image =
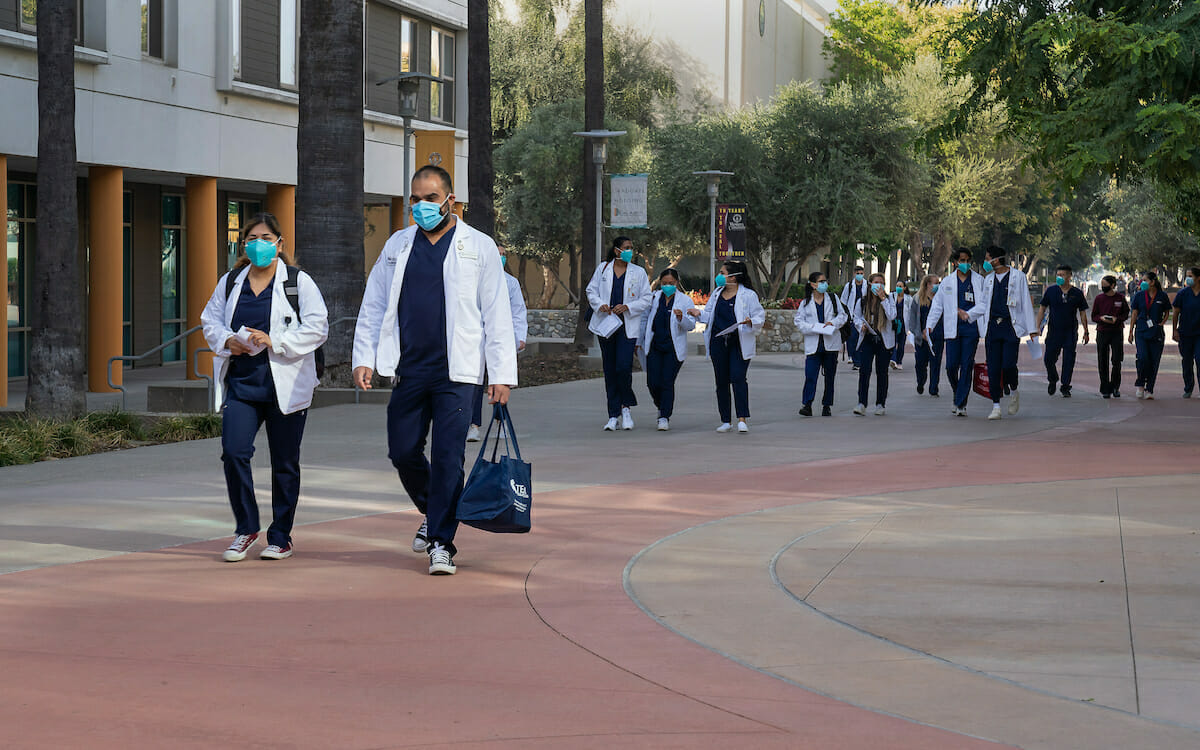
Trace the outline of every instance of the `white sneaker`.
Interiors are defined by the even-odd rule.
[[[1008,415],[1016,415],[1019,411],[1019,392],[1015,390],[1011,392],[1010,402],[1008,408]]]
[[[1145,399],[1148,400],[1154,400],[1154,395],[1152,391],[1146,391],[1145,395]]]
[[[964,418],[968,417],[966,407],[960,407],[958,410],[957,416]]]
[[[260,553],[260,559],[269,560],[281,560],[289,558],[293,555],[293,548],[290,542],[286,546],[282,547],[273,544],[268,546]]]
[[[885,416],[885,407],[882,405],[876,405],[874,412],[874,416]]]
[[[738,420],[737,431],[742,434],[748,433],[749,429],[747,423],[742,420]]]
[[[988,417],[988,420],[998,420],[1002,418],[1001,409],[999,405],[994,405],[992,410]]]
[[[1145,389],[1139,386],[1136,390],[1136,397],[1139,399],[1144,399],[1146,394]]]
[[[732,430],[732,426],[729,422],[725,422],[720,425],[716,430],[716,432],[721,433],[727,433]]]
[[[894,361],[890,361],[889,364],[891,369],[894,370],[900,370],[902,369],[900,365]]]
[[[423,520],[413,539],[411,547],[412,551],[418,553],[423,553],[427,551],[429,544],[427,535],[428,531],[427,520]]]
[[[252,534],[242,534],[236,535],[235,539],[223,553],[223,560],[227,562],[236,562],[244,560],[250,550],[254,545],[259,535],[257,532]]]
[[[468,431],[466,441],[470,443],[480,442],[481,438],[480,426],[476,425],[471,425]]]
[[[630,430],[634,429],[634,422],[629,407],[622,407],[621,425],[621,429],[626,430]]]
[[[952,413],[951,411],[952,416],[962,416],[961,411],[959,407],[956,406],[952,408]]]
[[[429,571],[429,575],[453,575],[456,571],[456,567],[449,551],[439,542],[434,542],[433,546],[429,553],[429,558],[430,562]]]
[[[660,417],[657,421],[657,431],[669,431],[669,420],[666,418],[662,418]]]
[[[609,418],[603,428],[604,431],[616,431],[618,428],[618,418]]]
[[[860,403],[854,408],[852,413],[856,415],[862,416],[866,414],[866,406]]]

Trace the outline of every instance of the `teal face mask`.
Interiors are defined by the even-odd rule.
[[[864,275],[860,273],[859,273],[855,275],[855,278],[856,282],[862,282],[864,279]]]
[[[883,285],[880,283],[872,283],[870,288],[872,293],[876,293],[882,289]]]
[[[633,252],[631,249],[621,250],[620,258],[623,262],[628,263],[632,261],[633,257]]]
[[[714,279],[715,287],[725,287],[727,279],[725,274],[717,274]]]
[[[675,285],[668,284],[664,284],[661,288],[664,295],[670,297],[675,294],[677,289]]]
[[[970,272],[970,263],[960,262],[957,267],[959,272],[966,274]]]
[[[932,286],[932,290],[935,294],[939,289],[940,287],[940,283],[934,283]]]
[[[501,256],[501,263],[502,267],[505,267],[507,262],[507,256]]]
[[[829,286],[827,282],[819,282],[817,286],[817,292],[823,294],[827,292]]]
[[[278,252],[276,243],[261,239],[256,238],[248,241],[245,248],[246,256],[255,267],[262,268],[269,266],[276,257]]]
[[[1060,276],[1056,276],[1056,285],[1062,286],[1065,285],[1066,281],[1064,277]]]
[[[1148,291],[1149,287],[1149,282],[1145,281],[1142,281],[1140,285],[1140,290],[1143,291]]]
[[[1185,286],[1190,287],[1194,286],[1195,282],[1195,278],[1190,276],[1185,278]]]
[[[991,273],[994,269],[993,264],[989,261],[985,261],[983,265],[983,270],[987,273]]]
[[[904,286],[899,284],[896,288],[896,293],[900,293],[904,292]]]

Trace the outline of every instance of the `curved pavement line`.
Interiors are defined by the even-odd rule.
[[[778,562],[800,542],[846,530],[857,524],[922,509],[911,492],[881,497],[834,500],[758,511],[711,521],[666,537],[638,552],[625,567],[623,586],[630,599],[657,623],[683,637],[741,665],[839,701],[946,730],[1029,748],[1086,748],[1115,747],[1196,748],[1200,735],[1194,728],[1109,707],[1079,702],[903,645],[822,611],[797,595],[780,579]],[[755,554],[737,554],[745,549],[745,539],[755,539]],[[839,549],[852,548],[867,534],[845,540]],[[695,560],[709,561],[701,576],[696,574]],[[1011,485],[997,489],[1010,495],[1023,488]],[[796,529],[812,526],[797,536]]]

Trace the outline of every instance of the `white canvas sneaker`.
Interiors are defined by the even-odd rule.
[[[1010,402],[1008,406],[1008,415],[1016,415],[1019,411],[1020,402],[1019,399],[1019,392],[1014,390],[1011,394]]]
[[[429,575],[452,575],[457,571],[451,553],[439,542],[434,542],[429,554],[430,565],[429,570]]]
[[[885,407],[882,405],[876,405],[874,412],[874,416],[885,416]]]
[[[854,408],[852,413],[856,415],[863,416],[866,414],[866,406],[860,403]]]
[[[470,425],[467,435],[466,442],[471,443],[480,442],[481,436],[480,426],[476,425]]]
[[[988,417],[988,420],[999,420],[1002,418],[1001,409],[999,405],[994,405],[992,410]]]
[[[634,422],[629,407],[622,407],[621,426],[621,430],[630,430],[634,429]]]
[[[429,546],[427,533],[428,529],[427,520],[423,520],[413,539],[411,547],[412,551],[418,553],[423,553],[427,552]]]
[[[669,420],[666,418],[659,418],[657,421],[657,431],[669,431]]]
[[[738,433],[745,434],[749,432],[748,424],[744,420],[739,420],[737,428]]]
[[[604,431],[616,431],[618,428],[618,418],[609,418],[603,428]]]
[[[725,422],[720,425],[716,430],[716,432],[721,433],[727,433],[732,430],[732,426],[729,422]]]

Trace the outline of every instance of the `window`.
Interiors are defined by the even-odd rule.
[[[401,48],[400,72],[411,72],[414,70],[413,65],[413,48],[415,36],[415,21],[404,17],[401,22],[401,38],[400,42]]]
[[[299,0],[280,0],[280,83],[282,87],[292,89],[297,88],[298,74],[299,16]]]
[[[447,123],[454,123],[454,81],[455,39],[454,34],[434,27],[431,31],[430,64],[430,74],[443,80],[430,83],[430,112],[432,119]]]
[[[18,30],[35,35],[37,27],[37,0],[20,0],[18,14]],[[83,34],[84,0],[76,0],[76,15],[75,22],[76,26],[75,41],[76,45],[83,45]]]
[[[227,270],[231,270],[235,267],[239,251],[240,232],[245,222],[262,210],[261,202],[256,200],[241,200],[233,199],[227,201]]]
[[[122,245],[122,299],[123,308],[122,319],[122,354],[128,356],[135,355],[133,340],[132,315],[133,307],[133,191],[125,190],[123,196]],[[123,367],[132,368],[133,362],[122,362]]]
[[[141,8],[141,50],[144,55],[161,60],[165,57],[163,52],[164,26],[163,0],[140,0]]]
[[[242,73],[241,58],[241,17],[242,11],[241,0],[230,0],[230,48],[232,52],[232,74],[234,78],[240,78]]]
[[[6,225],[6,252],[8,304],[7,315],[8,377],[21,377],[27,374],[29,343],[29,332],[27,304],[28,264],[32,257],[36,240],[36,186],[32,184],[10,182],[8,186],[8,213]]]
[[[165,342],[181,334],[185,329],[186,318],[184,274],[184,200],[182,195],[163,195],[161,213],[162,220],[161,233],[162,238],[161,255],[161,299],[162,321],[161,341]],[[177,342],[162,351],[163,362],[187,359],[182,342]]]

